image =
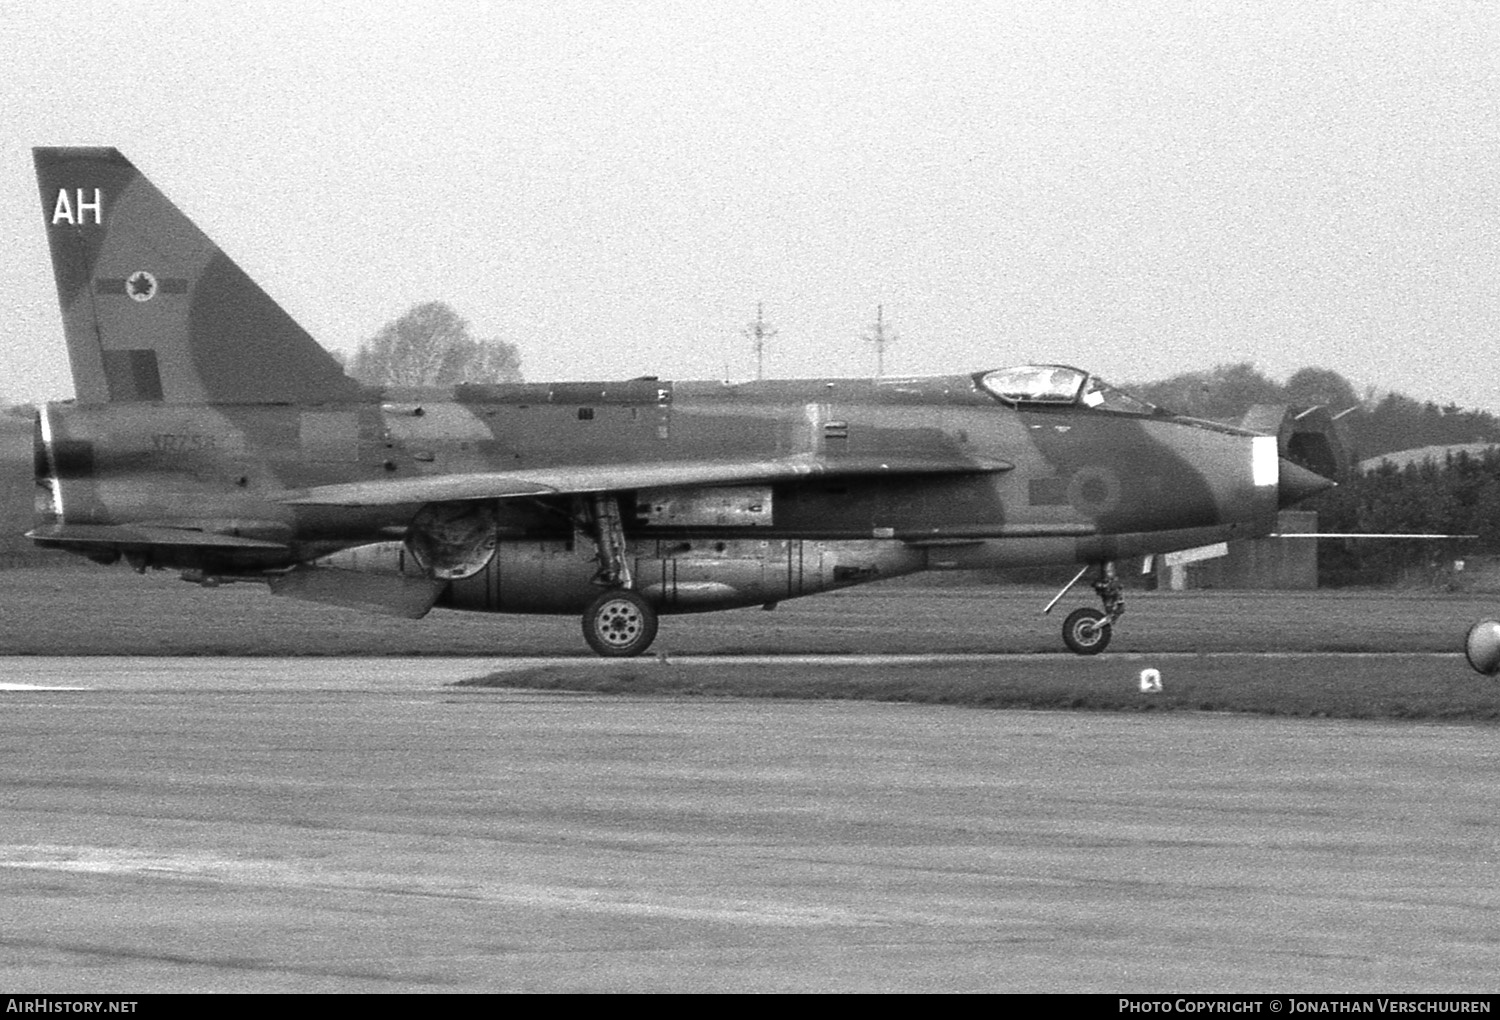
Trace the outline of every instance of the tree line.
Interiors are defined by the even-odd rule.
[[[1500,441],[1500,419],[1485,411],[1461,409],[1455,404],[1440,405],[1433,401],[1420,402],[1401,393],[1376,394],[1372,389],[1361,395],[1347,379],[1331,369],[1311,367],[1298,370],[1284,383],[1274,382],[1248,362],[1216,366],[1212,370],[1184,373],[1161,381],[1127,384],[1124,388],[1144,399],[1183,415],[1237,423],[1254,404],[1285,404],[1300,407],[1322,406],[1338,418],[1344,440],[1357,459],[1373,458],[1386,453],[1426,446]]]
[[[1500,551],[1500,449],[1488,449],[1476,454],[1461,451],[1400,466],[1388,461],[1368,472],[1355,474],[1304,506],[1318,512],[1318,530],[1365,535],[1404,534],[1475,536],[1442,540],[1387,540],[1359,539],[1319,542],[1319,571],[1320,583],[1335,585],[1390,581],[1415,568],[1430,568],[1437,575],[1445,574],[1454,560]]]

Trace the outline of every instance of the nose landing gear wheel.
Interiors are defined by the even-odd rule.
[[[651,645],[657,633],[658,619],[655,611],[646,600],[632,590],[619,589],[603,593],[591,604],[582,617],[583,632],[586,640],[596,653],[605,657],[631,657],[640,655]]]
[[[1112,627],[1106,620],[1105,614],[1096,610],[1084,608],[1070,613],[1063,626],[1063,640],[1074,653],[1081,655],[1093,655],[1101,652],[1108,646],[1112,633]]]

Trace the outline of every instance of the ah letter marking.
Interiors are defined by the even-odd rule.
[[[70,201],[68,189],[59,189],[51,221],[52,225],[64,222],[73,225],[83,225],[86,214],[92,213],[92,220],[95,225],[102,224],[102,191],[98,188],[93,189],[92,200],[87,200],[85,189],[79,187],[76,191],[76,201]]]

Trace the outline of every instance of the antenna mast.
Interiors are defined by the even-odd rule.
[[[877,365],[876,380],[884,377],[884,359],[886,347],[897,340],[898,336],[887,331],[888,328],[883,319],[883,304],[877,306],[877,322],[871,327],[872,333],[863,337],[866,341],[875,344],[877,356]]]
[[[764,322],[763,311],[763,302],[758,302],[757,307],[757,318],[744,329],[743,334],[752,339],[757,359],[757,380],[762,380],[764,376],[764,345],[766,340],[774,337],[778,334],[775,329]]]

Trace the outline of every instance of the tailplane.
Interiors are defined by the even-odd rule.
[[[321,403],[357,399],[361,388],[334,359],[115,148],[35,148],[34,158],[77,398],[81,402],[160,401],[170,403]]]

